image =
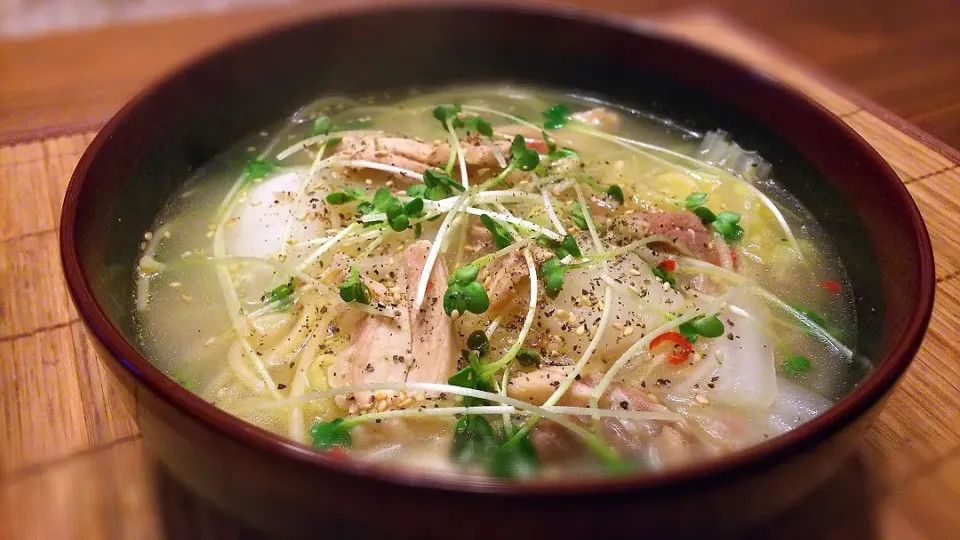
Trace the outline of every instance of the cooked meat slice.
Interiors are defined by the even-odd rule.
[[[429,167],[446,167],[450,154],[450,144],[443,142],[422,142],[412,139],[367,132],[361,132],[356,134],[345,136],[337,154],[344,159],[370,161],[398,167],[421,173]],[[470,169],[486,168],[498,168],[497,160],[492,150],[482,141],[476,138],[461,139],[461,146],[464,151],[466,163]],[[509,152],[509,142],[504,141],[496,143],[501,152]],[[409,184],[415,180],[405,177],[398,178]]]
[[[603,132],[611,133],[619,131],[621,124],[621,119],[620,115],[604,107],[597,107],[589,110],[573,114],[573,119],[597,128]]]
[[[568,366],[547,366],[528,373],[519,374],[511,379],[507,385],[507,393],[511,397],[537,405],[541,405],[553,394],[570,372],[572,368]],[[576,380],[556,405],[582,407],[589,405],[590,387]]]
[[[451,319],[444,313],[442,300],[448,278],[448,272],[443,260],[438,260],[432,270],[423,304],[418,312],[413,313],[412,303],[431,245],[430,241],[422,240],[411,244],[403,253],[403,271],[406,277],[406,309],[411,313],[413,362],[406,377],[407,382],[422,382],[445,383],[456,370],[456,361]]]
[[[582,442],[561,425],[544,419],[530,432],[530,440],[537,452],[539,458],[548,462],[556,462],[581,454],[583,447]]]
[[[359,322],[353,336],[353,343],[342,352],[327,373],[331,386],[337,388],[381,382],[399,382],[405,380],[412,356],[410,352],[411,348],[411,332],[409,312],[405,305],[399,308],[400,315],[394,319],[369,315]],[[339,406],[346,409],[352,409],[351,404],[363,411],[373,405],[373,392],[359,392],[351,396],[337,396],[336,401]]]
[[[685,211],[669,211],[665,212],[644,212],[632,214],[616,221],[625,233],[640,237],[652,235],[663,235],[676,239],[677,243],[700,259],[716,263],[718,257],[712,233],[707,229],[695,214]]]
[[[657,456],[662,466],[673,466],[688,461],[691,457],[692,449],[680,432],[670,426],[664,426],[657,438],[654,446],[656,451]]]
[[[515,297],[521,286],[528,280],[529,274],[526,260],[522,252],[515,251],[491,263],[484,284],[490,300],[490,308],[492,313],[500,309]],[[532,246],[531,251],[535,264],[538,268],[545,261],[553,256],[551,252],[539,246]]]
[[[380,382],[445,382],[455,370],[451,324],[442,309],[442,297],[448,273],[442,262],[435,265],[424,303],[420,311],[412,317],[410,307],[430,246],[430,241],[419,241],[408,247],[403,254],[401,267],[398,273],[397,286],[406,292],[406,300],[397,305],[399,316],[394,319],[370,315],[366,316],[358,323],[351,345],[343,351],[329,370],[330,385],[337,388]],[[360,392],[350,396],[337,396],[338,405],[349,410],[353,404],[361,411],[374,405],[374,392]],[[390,392],[381,393],[389,403],[394,394]]]

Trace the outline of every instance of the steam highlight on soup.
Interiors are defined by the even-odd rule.
[[[774,167],[721,132],[696,133],[651,115],[577,95],[503,86],[481,86],[394,97],[323,98],[302,108],[273,130],[257,134],[204,167],[172,198],[144,237],[134,299],[142,347],[152,362],[191,391],[233,415],[321,451],[417,471],[452,474],[557,478],[661,470],[730,453],[784,433],[826,410],[842,393],[855,347],[856,323],[848,279],[838,257],[811,215],[777,183]]]

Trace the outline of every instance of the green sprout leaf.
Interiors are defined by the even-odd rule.
[[[738,224],[741,218],[740,214],[728,211],[724,211],[716,215],[716,219],[711,224],[714,230],[720,234],[728,241],[736,241],[741,239],[744,232],[741,226]]]
[[[609,187],[606,192],[607,194],[619,203],[623,204],[625,199],[623,189],[618,185],[614,184]]]
[[[539,366],[541,362],[541,357],[534,349],[524,348],[517,353],[516,358],[520,365],[526,367],[532,367]]]
[[[712,211],[705,207],[696,207],[693,212],[701,221],[704,225],[708,225],[716,221],[717,217]]]
[[[722,336],[725,331],[725,327],[716,315],[708,317],[699,316],[686,323],[680,325],[678,329],[691,344],[696,342],[700,336],[708,338],[716,338]]]
[[[327,203],[335,205],[345,204],[345,203],[359,200],[366,196],[366,193],[361,189],[346,187],[341,192],[332,192],[327,195],[325,199]]]
[[[786,359],[781,365],[782,370],[789,375],[796,377],[801,376],[809,372],[812,366],[810,360],[805,357],[799,356],[793,356]]]
[[[275,170],[275,166],[263,159],[254,159],[247,163],[244,168],[244,175],[247,180],[254,180],[263,179]]]
[[[528,436],[524,437],[499,446],[493,453],[489,468],[491,475],[501,478],[526,478],[534,476],[538,472],[540,465],[540,460],[533,445]]]
[[[534,170],[539,164],[539,154],[535,151],[526,147],[526,142],[523,135],[516,135],[511,144],[511,162],[510,167],[517,168],[526,171]]]
[[[318,116],[314,123],[313,127],[313,131],[314,135],[325,135],[330,133],[333,129],[333,125],[332,121],[327,115],[322,115]]]
[[[340,285],[339,292],[340,296],[343,301],[348,303],[354,302],[370,305],[370,293],[369,289],[362,281],[359,276],[359,270],[355,264],[351,269],[350,276]]]
[[[550,298],[556,298],[562,290],[566,268],[559,258],[550,258],[541,265],[540,272],[543,277],[545,292]]]
[[[451,457],[458,462],[476,462],[483,463],[489,461],[496,448],[495,432],[489,422],[481,416],[475,415],[465,415],[458,420],[455,427],[451,450]]]
[[[584,214],[584,210],[578,201],[572,204],[570,211],[570,218],[579,229],[584,230],[588,230],[588,225]]]
[[[488,215],[484,214],[480,216],[480,220],[484,227],[492,234],[496,248],[501,249],[505,248],[513,243],[514,239],[510,233],[501,225]]]
[[[541,113],[545,120],[543,126],[547,129],[559,129],[566,125],[572,114],[572,110],[567,106],[563,104],[555,104]]]
[[[489,339],[486,333],[482,330],[476,330],[469,335],[467,341],[467,346],[469,350],[477,352],[481,357],[486,355],[489,349]]]
[[[443,301],[444,310],[448,316],[452,316],[454,312],[461,313],[470,312],[476,314],[481,314],[489,308],[489,298],[484,288],[476,279],[480,269],[472,265],[466,265],[456,270],[450,277]]]
[[[491,124],[484,119],[478,116],[472,116],[464,119],[464,125],[468,131],[474,131],[489,138],[493,138],[493,130]]]
[[[578,258],[582,258],[582,253],[573,235],[567,234],[563,239],[561,246],[564,251],[571,255]]]
[[[329,449],[335,447],[350,447],[352,443],[352,438],[350,430],[350,426],[345,424],[343,418],[338,418],[328,422],[318,422],[311,427],[310,432],[315,447],[322,449]]]
[[[652,273],[657,277],[663,282],[668,283],[672,288],[676,288],[676,281],[675,277],[673,273],[662,266],[658,265],[659,266],[651,266]]]
[[[706,203],[708,197],[707,193],[701,192],[695,192],[690,195],[685,199],[684,203],[684,207],[689,210],[692,210]]]
[[[445,130],[447,126],[447,122],[453,123],[458,117],[462,110],[461,105],[456,103],[449,105],[440,105],[433,109],[433,115],[443,126]]]
[[[271,302],[284,302],[289,300],[292,296],[295,288],[293,279],[291,278],[288,282],[278,286],[270,291],[266,296],[268,296]]]

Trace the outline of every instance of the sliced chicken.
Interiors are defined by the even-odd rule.
[[[328,374],[331,386],[336,388],[381,382],[445,382],[453,373],[456,367],[451,322],[442,309],[442,296],[446,288],[447,274],[446,266],[438,262],[433,270],[424,303],[419,312],[413,314],[411,304],[431,243],[425,240],[413,244],[404,251],[396,285],[406,292],[406,297],[397,307],[399,314],[395,319],[370,315],[364,317],[357,326],[351,345],[342,352],[330,369]],[[353,395],[336,397],[338,405],[351,411],[367,409],[375,405],[378,398],[390,405],[397,396],[391,392],[359,392]]]
[[[537,452],[539,458],[547,462],[556,462],[564,460],[582,453],[583,445],[582,441],[562,426],[548,420],[541,420],[530,433],[530,440]]]
[[[518,293],[523,284],[527,283],[529,276],[529,270],[523,252],[514,252],[491,263],[484,284],[490,300],[490,306],[491,312],[496,312],[510,302]],[[544,262],[553,256],[552,252],[539,246],[532,246],[531,251],[537,269]]]
[[[353,343],[341,353],[333,365],[329,368],[328,375],[331,387],[339,388],[381,382],[397,382],[404,381],[412,358],[409,309],[405,306],[399,306],[399,316],[393,319],[369,315],[360,321],[353,335]],[[336,402],[341,407],[352,411],[355,405],[358,410],[365,410],[374,404],[374,395],[370,392],[359,392],[349,396],[337,396]]]
[[[664,235],[675,239],[679,245],[694,254],[697,258],[711,262],[718,261],[717,249],[712,234],[695,214],[685,211],[669,211],[665,212],[645,212],[635,213],[617,220],[615,225],[627,234],[638,237],[643,237],[653,235]]]
[[[605,418],[602,423],[606,438],[621,454],[641,458],[651,455],[651,448],[656,458],[664,465],[672,465],[702,456],[712,455],[716,451],[695,437],[685,422],[644,421],[613,418]],[[508,382],[507,392],[511,397],[539,405],[544,403],[554,392],[570,371],[570,367],[545,367],[529,373],[519,374]],[[611,385],[598,404],[600,408],[654,412],[669,412],[669,409],[658,403],[644,391],[616,383]],[[579,445],[557,434],[558,425],[544,424],[532,432],[531,441],[543,457],[556,461],[573,455],[578,451]],[[599,382],[599,375],[593,374],[575,382],[557,405],[587,407],[593,387]],[[571,419],[583,422],[583,418]]]
[[[572,368],[568,366],[549,366],[527,373],[522,373],[509,380],[507,387],[507,392],[510,397],[537,405],[543,404],[556,390],[567,377]],[[591,388],[576,380],[556,405],[584,407],[588,405]]]
[[[339,157],[346,160],[355,160],[370,161],[393,166],[421,173],[432,167],[446,167],[450,154],[450,144],[443,142],[423,142],[408,138],[386,135],[375,132],[359,132],[345,136],[338,153]],[[488,168],[499,168],[495,153],[486,143],[475,137],[462,139],[460,143],[465,155],[465,162],[470,169]],[[505,154],[509,153],[509,140],[496,143],[499,150]],[[415,181],[404,176],[392,175],[407,185]]]
[[[407,382],[420,382],[445,383],[456,370],[456,358],[451,319],[444,313],[442,301],[448,278],[448,271],[442,259],[437,261],[432,270],[424,300],[419,311],[412,314],[412,303],[431,245],[430,241],[422,240],[410,245],[402,255],[404,270],[407,277],[406,288],[407,310],[411,311],[413,361],[406,377]]]

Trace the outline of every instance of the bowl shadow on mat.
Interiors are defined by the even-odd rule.
[[[797,540],[841,538],[848,540],[873,540],[880,537],[877,530],[875,516],[869,503],[872,480],[862,457],[856,453],[840,467],[839,472],[797,504],[767,522],[750,527],[730,537],[753,539],[776,538],[780,540]],[[165,538],[193,538],[205,540],[235,539],[240,540],[267,540],[274,537],[250,528],[192,492],[169,473],[165,467],[156,463],[157,497],[161,506],[161,525]],[[318,517],[318,537],[337,538],[337,533],[329,536],[330,530],[324,531],[322,519]],[[342,531],[348,538],[365,538],[375,532]],[[390,538],[399,539],[404,537],[388,533]],[[415,538],[425,539],[422,535]]]

